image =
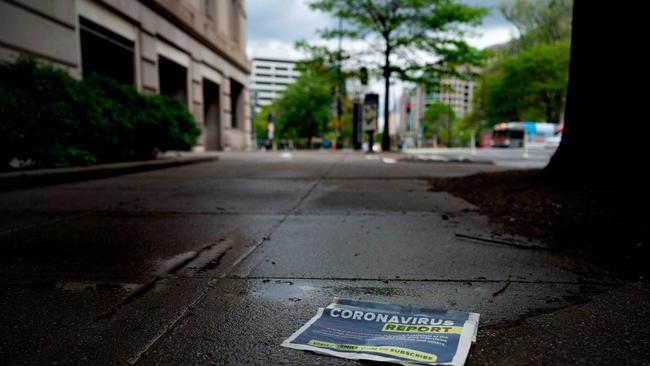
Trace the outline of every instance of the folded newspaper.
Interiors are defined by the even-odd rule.
[[[338,299],[325,308],[320,308],[315,316],[302,327],[281,344],[282,346],[301,350],[306,350],[349,359],[362,359],[407,364],[450,365],[464,365],[471,345],[476,339],[479,317],[477,313],[449,310],[435,310],[406,305],[397,305],[366,301]]]

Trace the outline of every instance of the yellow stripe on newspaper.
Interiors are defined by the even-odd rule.
[[[456,326],[443,326],[421,325],[409,325],[388,323],[383,326],[382,331],[387,332],[397,332],[420,333],[431,333],[454,334],[461,334],[464,327]]]
[[[412,360],[434,362],[438,359],[436,355],[406,348],[393,346],[376,346],[360,345],[338,344],[311,339],[307,344],[317,347],[333,349],[338,351],[365,352],[371,352],[382,353],[388,355],[400,357]]]

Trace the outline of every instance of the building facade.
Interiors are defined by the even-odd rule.
[[[405,88],[398,102],[400,121],[399,128],[399,135],[400,143],[405,147],[418,147],[422,146],[422,123],[424,118],[425,102],[425,95],[423,86],[418,86],[413,88]]]
[[[13,59],[21,53],[29,53],[48,63],[63,69],[76,78],[80,79],[92,73],[107,75],[123,83],[134,85],[139,91],[165,94],[178,98],[192,113],[202,132],[197,149],[214,150],[247,150],[251,144],[251,128],[248,83],[250,64],[246,56],[246,16],[244,0],[0,0],[0,59]]]
[[[253,95],[253,100],[255,112],[259,113],[262,107],[269,104],[275,99],[281,96],[289,84],[293,83],[299,76],[299,72],[295,69],[296,61],[295,59],[273,57],[269,55],[260,55],[254,53],[251,61],[252,67],[250,78],[250,88]]]
[[[475,92],[478,83],[472,79],[462,79],[454,77],[447,77],[440,80],[439,88],[435,91],[429,92],[425,95],[425,100],[424,102],[426,106],[438,101],[449,105],[454,111],[456,118],[462,118],[466,115],[472,112],[474,92]]]
[[[462,78],[448,76],[441,78],[437,86],[432,90],[428,90],[422,85],[418,85],[414,88],[404,89],[403,93],[399,100],[400,116],[400,128],[399,133],[400,139],[406,147],[437,146],[437,140],[427,141],[423,141],[423,127],[424,115],[427,107],[434,103],[439,102],[446,104],[451,107],[457,119],[461,119],[468,114],[473,112],[474,108],[474,95],[478,84],[476,80],[470,77]],[[462,72],[469,72],[470,68],[465,68]]]

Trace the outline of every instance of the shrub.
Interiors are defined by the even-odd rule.
[[[21,56],[16,62],[0,62],[0,156],[2,169],[7,169],[11,160],[28,161],[34,167],[58,167],[127,160],[154,158],[157,151],[176,150],[189,150],[200,133],[188,109],[175,99],[166,96],[141,94],[130,85],[121,85],[112,79],[95,75],[81,81],[77,81],[64,72],[49,66],[39,64],[32,58]]]

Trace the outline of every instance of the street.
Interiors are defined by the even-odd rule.
[[[486,163],[516,169],[540,169],[545,167],[555,152],[556,148],[547,148],[536,146],[528,149],[518,148],[482,148],[472,150],[468,148],[452,148],[448,149],[444,148],[433,149],[431,148],[407,149],[406,153],[411,155],[415,160],[428,161],[454,161],[463,162]]]
[[[501,164],[431,163],[410,160],[400,155],[369,156],[353,152],[221,153],[218,161],[74,183],[0,193],[0,323],[0,353],[5,364],[327,364],[346,365],[359,363],[280,347],[280,343],[335,297],[370,300],[479,312],[481,329],[516,324],[523,318],[571,306],[618,283],[579,258],[559,253],[539,243],[501,233],[471,205],[444,192],[432,192],[423,178],[453,176],[509,169]]]

